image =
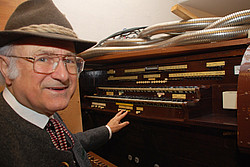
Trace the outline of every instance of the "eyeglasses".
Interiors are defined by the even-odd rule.
[[[14,56],[12,55],[7,57],[22,58],[28,61],[33,62],[33,68],[35,72],[45,74],[50,74],[54,72],[58,65],[60,60],[62,60],[67,70],[70,74],[78,74],[82,72],[83,70],[85,61],[80,57],[75,56],[71,55],[52,54],[40,54],[33,57],[28,57]]]

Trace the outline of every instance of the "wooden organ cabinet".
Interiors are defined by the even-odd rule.
[[[80,75],[80,89],[84,130],[105,124],[120,110],[128,110],[130,114],[124,119],[130,121],[130,125],[113,135],[112,139],[105,145],[94,152],[118,166],[125,167],[135,166],[146,167],[180,167],[184,166],[199,167],[226,167],[249,166],[250,144],[250,125],[245,122],[242,133],[238,131],[237,110],[237,100],[238,79],[242,58],[250,40],[246,38],[207,44],[192,45],[133,52],[105,55],[87,60],[85,71]],[[244,107],[249,117],[249,96],[244,96]],[[238,142],[237,138],[239,133],[244,135],[244,144]],[[243,89],[250,89],[246,85]]]

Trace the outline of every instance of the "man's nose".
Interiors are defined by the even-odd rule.
[[[57,80],[61,80],[59,81],[64,82],[68,80],[69,76],[69,74],[65,64],[62,60],[59,60],[59,61],[56,67],[55,68],[54,72],[51,74],[52,78],[56,79]]]

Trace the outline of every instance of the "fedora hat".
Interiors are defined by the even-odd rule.
[[[5,27],[4,31],[0,31],[0,47],[25,37],[30,37],[32,36],[45,38],[62,40],[74,42],[75,46],[76,53],[79,53],[95,45],[96,42],[79,39],[75,33],[72,27],[66,18],[57,8],[51,0],[28,0],[17,7],[16,9],[10,17]]]

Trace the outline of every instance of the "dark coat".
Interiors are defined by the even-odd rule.
[[[109,134],[108,129],[104,126],[83,132],[78,133],[73,135],[75,143],[74,147],[73,147],[73,153],[71,151],[60,151],[56,149],[51,141],[50,137],[46,130],[42,129],[31,123],[25,120],[17,114],[12,109],[6,102],[1,93],[0,98],[0,135],[1,133],[0,142],[0,166],[9,167],[57,167],[62,166],[67,163],[70,167],[74,166],[74,160],[73,155],[74,154],[78,163],[82,167],[91,166],[86,154],[86,152],[83,148],[83,146],[88,146],[88,150],[89,149],[100,146],[101,145],[108,141]],[[55,113],[54,117],[62,122],[61,118]]]

